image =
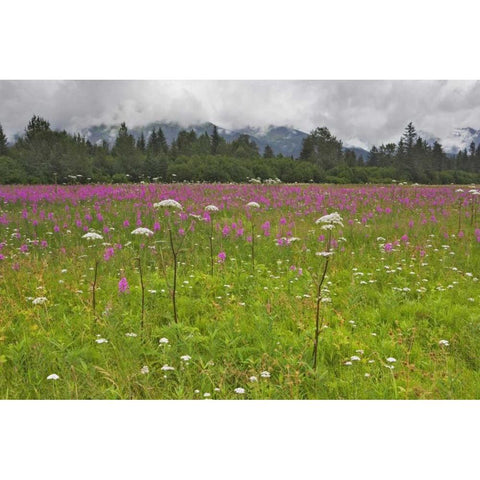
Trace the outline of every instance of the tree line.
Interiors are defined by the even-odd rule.
[[[343,148],[342,141],[333,136],[326,127],[315,128],[303,141],[302,149],[298,159],[276,155],[268,144],[262,153],[247,134],[228,142],[219,134],[215,126],[211,135],[206,132],[198,136],[193,130],[182,130],[169,146],[161,128],[155,129],[146,138],[143,133],[136,139],[128,130],[126,124],[122,123],[113,147],[104,141],[100,144],[94,144],[80,135],[53,130],[47,120],[34,115],[22,135],[10,146],[0,124],[0,184],[79,183],[101,182],[106,183],[119,183],[145,181],[170,182],[248,182],[269,181],[347,183],[385,183],[406,181],[431,184],[480,182],[480,149],[473,142],[469,150],[460,151],[456,156],[448,156],[437,141],[431,146],[418,135],[412,123],[408,124],[398,143],[391,143],[372,148],[366,161],[352,150]]]

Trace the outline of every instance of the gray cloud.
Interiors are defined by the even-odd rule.
[[[9,138],[22,131],[33,114],[38,114],[49,120],[53,127],[74,131],[99,123],[112,124],[126,121],[128,126],[135,126],[158,120],[176,121],[184,125],[210,121],[225,128],[232,129],[247,126],[289,125],[307,132],[316,127],[325,125],[344,142],[366,147],[383,142],[397,140],[407,123],[412,120],[418,129],[433,133],[441,137],[456,127],[480,128],[480,81],[296,81],[267,80],[263,81],[136,81],[117,80],[113,81],[0,81],[0,122]]]

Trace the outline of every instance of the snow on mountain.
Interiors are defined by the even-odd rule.
[[[449,134],[442,137],[438,137],[428,132],[419,131],[418,134],[427,141],[428,145],[433,145],[435,141],[439,142],[442,146],[444,151],[449,154],[456,154],[460,151],[466,149],[468,152],[471,142],[475,143],[476,148],[480,143],[480,130],[476,130],[470,127],[464,127],[462,128],[455,128]]]
[[[262,127],[249,126],[233,130],[217,126],[217,131],[227,142],[231,142],[241,135],[247,135],[257,144],[260,154],[263,154],[265,148],[268,144],[272,149],[275,155],[281,154],[286,157],[299,158],[303,144],[303,140],[308,134],[289,126],[278,126],[271,125]],[[147,125],[129,128],[129,132],[137,139],[143,133],[147,140],[154,129],[161,128],[169,145],[175,140],[181,130],[194,131],[199,136],[205,133],[212,135],[214,124],[207,122],[202,124],[183,126],[175,122],[154,122]],[[119,132],[120,125],[97,125],[82,130],[81,134],[92,143],[99,145],[105,140],[112,147]],[[349,149],[354,151],[356,155],[365,159],[368,158],[368,152],[360,141],[351,140],[345,144],[344,149]]]

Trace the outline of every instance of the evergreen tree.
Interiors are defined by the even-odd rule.
[[[300,159],[309,161],[314,163],[320,168],[326,170],[330,169],[340,164],[343,159],[342,142],[332,135],[326,126],[314,130],[306,137],[303,140],[302,150],[300,155]]]
[[[406,147],[406,151],[407,155],[411,155],[417,136],[416,130],[412,122],[410,122],[405,128],[405,130],[403,136],[404,142]]]
[[[432,165],[434,170],[439,171],[445,169],[446,165],[446,156],[444,152],[443,151],[441,144],[440,144],[436,141],[435,141],[433,146],[432,153]]]
[[[211,138],[211,153],[212,155],[216,155],[217,153],[220,141],[220,137],[218,133],[217,127],[218,126],[214,125],[213,132]]]
[[[130,134],[124,121],[120,127],[116,141],[112,151],[113,156],[118,159],[118,172],[130,176],[131,180],[137,181],[139,178],[139,174],[143,171],[142,158],[136,148],[134,136]]]
[[[27,126],[25,131],[26,135],[26,140],[29,142],[33,140],[34,138],[46,133],[51,132],[49,122],[42,118],[38,116],[34,115]]]
[[[476,146],[474,142],[472,141],[469,147],[469,153],[467,165],[467,171],[472,172],[476,171],[475,170],[475,160]]]
[[[143,153],[146,149],[146,145],[145,138],[143,132],[142,132],[136,143],[136,147],[139,151]]]
[[[373,146],[370,151],[369,153],[369,157],[367,163],[367,165],[371,167],[375,167],[378,166],[378,158],[379,154],[378,149],[376,146]]]
[[[3,131],[2,125],[0,123],[0,156],[8,154],[7,139]]]
[[[211,138],[206,131],[203,134],[199,136],[194,149],[194,153],[196,154],[205,155],[209,155],[211,152]]]
[[[263,156],[265,159],[270,158],[274,158],[274,153],[272,149],[269,145],[266,145],[265,149],[264,150],[264,154]]]
[[[147,147],[147,152],[154,155],[158,153],[156,150],[157,148],[157,134],[155,128],[153,128],[153,130],[148,140]]]
[[[233,140],[230,146],[230,154],[236,157],[241,158],[258,158],[259,156],[258,147],[256,143],[250,139],[249,135],[245,134],[241,134],[237,139]]]
[[[402,136],[401,140],[404,147],[404,154],[403,158],[398,157],[400,165],[401,170],[406,174],[408,179],[412,181],[416,180],[417,170],[415,163],[414,154],[414,147],[416,143],[417,135],[415,128],[411,121],[406,127]],[[400,149],[400,142],[399,144],[399,151]]]
[[[193,154],[196,146],[197,138],[196,134],[193,130],[187,131],[182,129],[178,134],[175,144],[176,144],[178,155],[186,155],[188,156]]]
[[[480,143],[477,147],[475,154],[475,156],[473,162],[473,170],[475,173],[479,173],[480,171]]]
[[[159,127],[157,135],[157,139],[159,148],[164,154],[168,154],[168,145],[162,129]]]
[[[355,167],[357,164],[357,159],[354,151],[352,150],[347,150],[345,153],[345,162],[348,167]]]

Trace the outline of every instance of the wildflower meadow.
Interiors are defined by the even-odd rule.
[[[176,184],[0,186],[0,397],[6,399],[467,399],[480,397],[480,190],[476,187],[403,185],[343,186],[309,184]]]

